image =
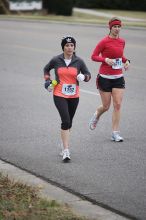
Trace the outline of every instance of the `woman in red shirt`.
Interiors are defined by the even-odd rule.
[[[89,124],[91,130],[95,129],[101,115],[109,109],[111,104],[111,100],[113,101],[113,105],[112,126],[112,135],[111,140],[118,142],[122,142],[123,138],[120,136],[119,129],[120,115],[124,89],[125,89],[125,82],[123,74],[123,67],[126,71],[128,69],[130,62],[124,55],[125,40],[119,37],[119,33],[121,29],[122,24],[120,19],[114,16],[109,22],[109,27],[110,31],[109,35],[103,38],[97,45],[92,54],[91,59],[96,62],[101,62],[99,70],[99,74],[97,75],[96,84],[99,91],[101,97],[102,105],[98,107],[96,111],[92,117]]]
[[[76,42],[74,38],[70,36],[67,36],[62,39],[61,44],[61,48],[62,46],[63,53],[52,58],[49,62],[44,68],[45,88],[50,91],[51,77],[50,72],[53,68],[54,69],[55,75],[55,80],[57,81],[57,85],[54,87],[53,92],[53,96],[55,105],[58,111],[61,118],[61,136],[63,147],[62,154],[63,158],[62,158],[64,162],[70,160],[69,144],[70,130],[72,126],[72,122],[79,102],[79,82],[83,81],[87,82],[91,79],[91,75],[86,65],[82,59],[75,54]]]

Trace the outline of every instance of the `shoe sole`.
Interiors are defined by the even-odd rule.
[[[65,163],[70,161],[71,159],[67,157],[63,160],[62,159],[63,163],[64,161]]]
[[[95,130],[96,126],[95,128],[91,128],[90,124],[89,126],[90,131],[91,130]]]
[[[96,117],[94,116],[93,116],[90,121],[89,124],[89,129],[91,130],[95,130],[95,129],[97,126],[97,124],[99,120],[99,117],[97,120],[95,124],[95,127],[91,127],[93,123],[92,124],[93,120],[96,120],[94,118]]]
[[[125,140],[121,140],[117,141],[113,138],[111,138],[112,141],[117,142],[123,142]]]
[[[89,126],[90,131],[91,130],[95,130],[95,129],[97,126],[98,120],[95,125],[95,127],[92,127],[92,123],[90,121]]]

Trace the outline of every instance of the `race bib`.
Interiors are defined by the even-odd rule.
[[[112,69],[122,69],[123,65],[122,60],[122,58],[115,58],[117,59],[113,59],[114,63],[114,65],[112,65]]]
[[[76,84],[63,84],[62,89],[62,93],[65,95],[69,95],[67,96],[74,95],[76,94]]]

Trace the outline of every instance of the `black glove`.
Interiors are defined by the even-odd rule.
[[[50,87],[51,81],[52,80],[46,80],[44,84],[45,89],[48,89],[49,85]]]

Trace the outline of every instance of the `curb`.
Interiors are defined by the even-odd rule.
[[[36,187],[40,188],[39,195],[40,197],[45,199],[54,200],[55,200],[61,204],[65,205],[66,204],[72,209],[73,213],[75,213],[83,217],[83,216],[91,220],[128,220],[128,218],[123,217],[110,211],[96,205],[95,205],[88,201],[84,200],[79,197],[68,192],[41,179],[31,174],[12,165],[1,160],[0,161],[0,171],[3,175],[7,175],[10,179],[12,179],[17,182],[23,183],[29,186]]]

